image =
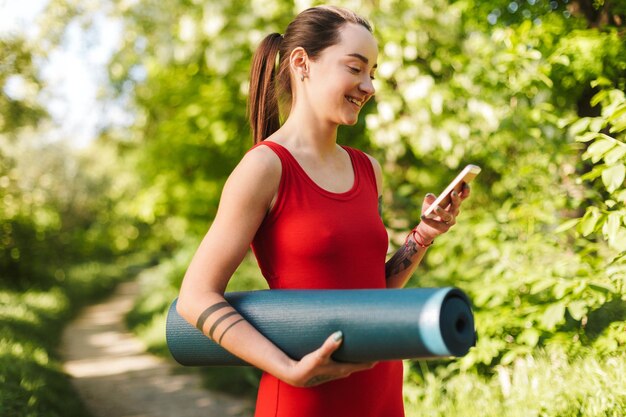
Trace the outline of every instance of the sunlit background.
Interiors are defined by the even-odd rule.
[[[409,286],[458,286],[471,296],[476,316],[478,345],[458,360],[406,361],[405,400],[408,416],[626,416],[626,98],[626,2],[594,0],[342,0],[337,2],[370,18],[380,46],[375,98],[365,107],[357,126],[340,129],[339,141],[377,156],[385,172],[384,219],[390,235],[390,250],[398,246],[419,218],[421,201],[426,192],[438,193],[466,162],[482,166],[456,227],[436,241]],[[283,32],[295,13],[316,2],[277,0],[220,1],[214,0],[0,0],[0,395],[0,416],[89,416],[61,367],[60,334],[81,308],[104,298],[119,282],[140,282],[141,292],[125,322],[154,355],[168,357],[162,328],[166,309],[176,294],[189,259],[214,216],[224,180],[252,143],[245,114],[250,59],[256,45],[269,32]],[[253,399],[259,374],[249,368],[225,372],[203,371],[206,387]],[[229,289],[246,290],[266,287],[253,259],[247,257],[231,281]]]

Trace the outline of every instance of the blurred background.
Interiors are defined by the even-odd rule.
[[[427,192],[438,193],[466,162],[482,166],[458,225],[434,244],[409,286],[458,286],[471,296],[475,310],[479,344],[460,360],[406,362],[405,400],[408,416],[626,416],[626,2],[619,0],[339,0],[333,3],[351,8],[371,20],[380,49],[375,98],[365,107],[357,126],[340,129],[340,142],[376,155],[385,172],[384,217],[394,249],[418,220],[421,201]],[[245,115],[250,57],[257,44],[269,32],[282,32],[296,13],[319,2],[276,0],[0,0],[0,414],[4,416],[87,416],[62,370],[57,352],[61,330],[78,311],[146,268],[153,270],[126,322],[155,354],[167,356],[163,331],[165,311],[176,294],[188,262],[213,217],[225,178],[252,143]],[[206,385],[243,396],[253,396],[259,373],[245,368],[236,372],[206,371]],[[265,288],[253,259],[246,259],[231,282],[230,290]]]

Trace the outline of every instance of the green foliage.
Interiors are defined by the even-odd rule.
[[[338,1],[372,19],[380,47],[375,95],[355,128],[340,129],[340,140],[377,156],[385,171],[385,221],[396,246],[418,219],[424,193],[439,191],[466,162],[483,167],[456,227],[438,239],[411,285],[428,286],[457,285],[470,294],[475,306],[479,345],[460,360],[408,363],[405,396],[411,415],[466,415],[609,416],[625,414],[623,351],[626,344],[626,191],[625,186],[626,76],[625,9],[621,3],[590,0],[561,1],[391,0],[366,2]],[[251,144],[244,111],[251,53],[266,33],[283,31],[293,14],[312,3],[283,0],[217,2],[140,0],[133,2],[108,2],[109,12],[124,21],[124,39],[108,68],[111,82],[137,118],[129,130],[108,130],[91,154],[65,159],[66,149],[13,140],[43,117],[32,100],[4,94],[0,99],[0,200],[0,266],[5,286],[55,288],[67,278],[67,264],[84,258],[115,255],[142,248],[167,257],[161,266],[142,275],[144,292],[128,321],[155,352],[165,353],[163,329],[164,313],[178,289],[197,239],[204,233],[214,213],[224,179]],[[18,41],[7,41],[2,60],[15,63],[0,69],[2,84],[15,72],[35,92],[38,84],[27,47]],[[52,42],[63,34],[63,14],[86,23],[95,12],[91,6],[68,0],[52,0],[47,13]],[[253,289],[264,285],[249,258],[241,267],[228,289]],[[230,385],[252,390],[258,374],[245,371],[241,376],[228,371]],[[205,378],[210,386],[227,385],[216,371]],[[26,154],[43,151],[41,165],[27,164]]]
[[[24,135],[19,142],[11,143],[0,139],[0,147],[3,153],[0,157],[0,200],[4,201],[0,208],[0,270],[2,274],[0,285],[23,290],[36,286],[43,288],[63,282],[66,274],[65,269],[68,265],[88,259],[112,257],[125,253],[137,247],[138,238],[148,230],[131,210],[126,209],[137,182],[123,166],[123,160],[117,160],[118,154],[110,145],[96,144],[90,149],[82,151],[73,150],[62,143],[43,145],[36,142],[36,138]],[[117,164],[118,168],[115,178],[107,172]],[[32,163],[32,154],[37,154],[37,164]]]
[[[100,264],[95,262],[78,265],[68,269],[65,281],[62,285],[56,285],[46,290],[32,290],[25,292],[19,292],[9,289],[0,289],[0,386],[0,415],[8,417],[36,417],[40,416],[59,417],[86,417],[88,413],[72,388],[69,380],[62,370],[61,363],[56,350],[63,328],[79,307],[109,291],[114,284],[127,277],[133,270],[128,263],[138,264],[139,259],[120,259],[117,264]]]
[[[37,100],[37,94],[41,88],[41,84],[36,74],[36,70],[33,64],[33,56],[29,47],[24,39],[16,38],[0,38],[0,95],[0,135],[15,138],[15,133],[23,128],[31,126],[47,115]]]
[[[433,372],[417,367],[408,376],[404,393],[408,416],[425,416],[432,417],[457,415],[461,416],[508,417],[617,417],[626,414],[626,391],[624,385],[625,359],[623,355],[598,359],[594,355],[572,358],[560,349],[553,349],[547,352],[538,351],[518,359],[511,366],[495,366],[493,376],[478,376],[472,372],[461,372],[452,376],[444,368]]]
[[[577,230],[580,235],[591,238],[599,231],[610,247],[618,254],[626,252],[626,188],[624,182],[626,174],[626,102],[623,91],[610,88],[611,84],[606,78],[593,83],[593,87],[604,84],[608,89],[603,89],[592,98],[591,105],[602,105],[601,115],[597,117],[587,117],[579,119],[570,127],[570,133],[576,136],[576,141],[587,145],[582,157],[586,161],[590,161],[592,165],[587,173],[581,176],[581,180],[591,183],[590,191],[587,198],[592,204],[587,207],[583,216],[577,223]],[[567,226],[575,224],[571,221]]]

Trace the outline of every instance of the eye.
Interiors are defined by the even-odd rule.
[[[370,75],[370,79],[373,80],[375,80],[376,79],[374,75]]]
[[[351,72],[356,74],[360,73],[361,69],[360,68],[352,67],[348,66],[348,68]]]

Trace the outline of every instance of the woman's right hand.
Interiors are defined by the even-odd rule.
[[[340,347],[343,340],[343,335],[341,331],[338,331],[329,336],[321,347],[305,356],[299,361],[293,361],[290,365],[285,375],[282,379],[291,385],[298,387],[312,387],[329,381],[346,377],[355,372],[370,369],[376,365],[376,362],[360,363],[343,363],[337,362],[331,359],[331,355]]]

